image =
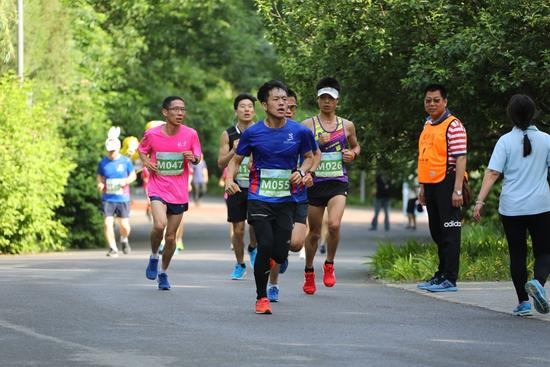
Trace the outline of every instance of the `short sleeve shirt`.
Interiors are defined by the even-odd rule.
[[[492,154],[488,168],[501,173],[504,178],[499,204],[499,213],[506,216],[532,215],[550,211],[550,189],[547,181],[548,171],[550,164],[550,135],[540,131],[534,126],[530,126],[527,130],[527,135],[531,143],[532,151],[530,155],[523,157],[523,131],[516,127],[499,139]]]
[[[102,196],[102,201],[115,202],[126,202],[130,201],[130,190],[128,185],[124,185],[127,177],[134,171],[134,167],[130,159],[122,155],[112,161],[109,157],[105,157],[99,162],[96,173],[105,178],[104,188]]]
[[[184,125],[180,125],[176,134],[171,136],[166,134],[163,129],[164,125],[147,130],[138,148],[140,152],[149,155],[152,163],[156,163],[159,172],[151,171],[148,186],[148,193],[149,197],[159,197],[169,204],[183,204],[188,203],[189,199],[188,194],[189,163],[183,157],[183,152],[190,151],[197,157],[202,156],[201,147],[197,132],[193,129]]]
[[[280,128],[271,128],[265,125],[264,121],[260,121],[243,132],[237,150],[237,154],[243,156],[253,155],[253,165],[250,175],[248,195],[248,200],[256,200],[273,203],[297,201],[294,197],[299,193],[298,185],[289,185],[288,180],[293,170],[297,169],[299,157],[313,150],[310,129],[292,120],[287,120],[284,126]]]

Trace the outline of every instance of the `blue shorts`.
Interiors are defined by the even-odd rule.
[[[128,218],[130,211],[130,202],[118,202],[102,201],[102,212],[105,217],[111,217],[115,216],[122,218]]]
[[[300,223],[305,225],[308,213],[308,207],[309,205],[307,201],[303,202],[301,202],[297,203],[296,208],[294,215],[294,222],[296,223]]]
[[[159,201],[163,203],[167,207],[166,212],[169,215],[178,215],[183,213],[188,210],[188,203],[180,204],[176,204],[168,203],[164,200],[161,198],[157,196],[153,196],[148,198],[152,201]]]

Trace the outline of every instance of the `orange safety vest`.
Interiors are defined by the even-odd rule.
[[[447,172],[448,153],[447,152],[447,130],[452,121],[457,119],[455,116],[451,115],[442,122],[436,125],[426,123],[419,139],[418,177],[418,182],[422,184],[438,183],[444,180]]]

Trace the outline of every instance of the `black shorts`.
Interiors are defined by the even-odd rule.
[[[116,216],[120,218],[128,218],[130,211],[130,202],[118,202],[102,201],[102,212],[105,217],[109,217]]]
[[[228,195],[226,200],[227,210],[227,221],[233,223],[237,223],[245,221],[247,217],[248,190],[241,187],[241,192],[238,192],[233,195]]]
[[[305,225],[308,213],[308,207],[309,205],[307,201],[303,202],[300,202],[296,204],[296,208],[294,216],[294,222],[296,223],[300,223]]]
[[[347,197],[348,193],[349,184],[346,182],[330,180],[331,181],[324,181],[315,183],[315,184],[307,189],[309,205],[320,207],[324,207],[327,206],[329,200],[336,196],[341,195]]]
[[[412,198],[408,200],[407,205],[406,212],[409,214],[414,214],[416,206],[417,198]]]
[[[178,215],[183,213],[188,210],[188,203],[180,204],[176,204],[168,203],[164,200],[161,198],[157,196],[153,196],[149,198],[152,201],[159,201],[163,203],[167,207],[166,212],[169,215]]]
[[[285,229],[292,230],[294,222],[294,217],[296,206],[295,202],[272,203],[256,200],[248,200],[248,222],[253,226],[255,221],[276,221],[278,226]]]

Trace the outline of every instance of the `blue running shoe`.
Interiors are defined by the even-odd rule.
[[[157,278],[158,272],[158,267],[159,259],[156,259],[151,256],[147,267],[146,270],[146,277],[151,280],[155,280]]]
[[[240,264],[237,263],[235,266],[233,271],[231,275],[231,279],[234,280],[243,280],[247,272],[246,271],[246,267],[244,267]]]
[[[426,288],[427,291],[434,292],[456,292],[458,289],[455,284],[454,284],[450,281],[447,279],[443,279],[440,283],[432,285],[432,286]]]
[[[255,262],[257,254],[257,248],[255,248],[251,251],[249,251],[249,254],[251,267],[253,270]]]
[[[167,274],[165,273],[160,273],[158,276],[158,289],[161,290],[169,290],[171,287],[169,283]]]
[[[529,281],[525,284],[525,289],[528,294],[533,298],[536,311],[542,314],[546,314],[549,313],[550,309],[546,296],[546,292],[538,280],[534,279]]]
[[[530,302],[526,301],[525,301],[523,302],[522,302],[512,311],[513,315],[520,316],[532,316],[531,306]]]
[[[285,273],[287,269],[289,264],[288,262],[288,258],[286,259],[285,259],[283,263],[280,265],[279,274],[281,274]]]
[[[277,285],[273,285],[269,287],[267,291],[267,295],[270,302],[278,302],[279,298],[279,288]]]
[[[427,281],[417,284],[417,288],[423,290],[428,290],[426,289],[440,282],[440,278],[436,276],[434,276]]]

